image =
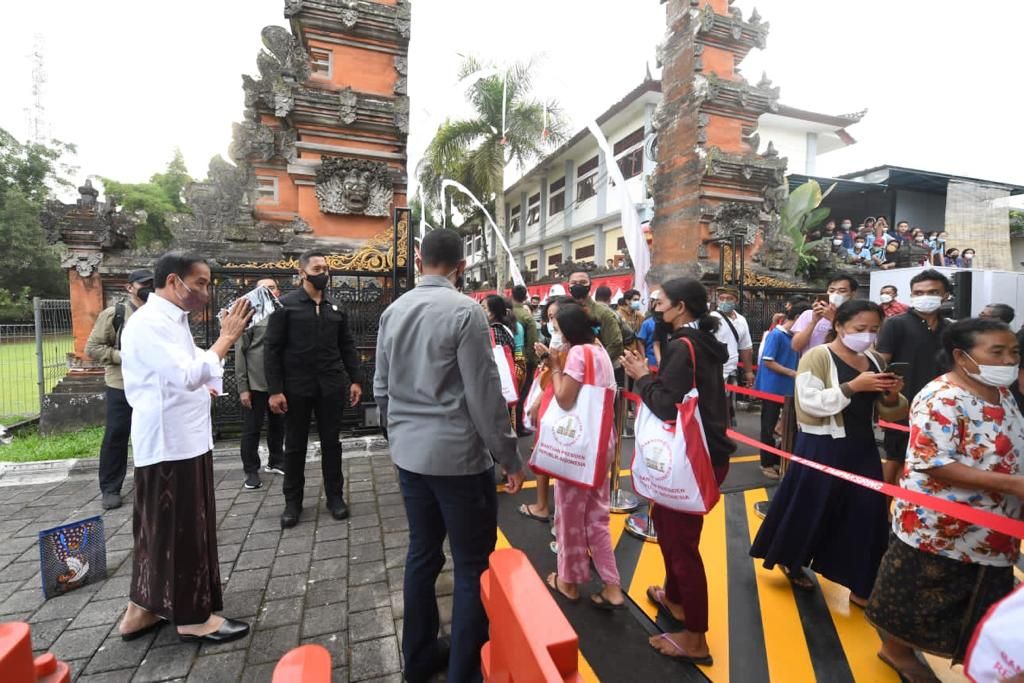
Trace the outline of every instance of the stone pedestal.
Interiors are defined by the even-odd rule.
[[[85,427],[103,425],[105,421],[105,393],[104,374],[101,368],[97,370],[73,370],[60,381],[51,393],[44,396],[40,414],[40,434],[47,435],[75,430]]]

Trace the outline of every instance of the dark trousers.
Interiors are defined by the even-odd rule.
[[[765,444],[774,445],[775,428],[782,411],[783,404],[767,400],[762,400],[761,405],[761,420],[760,441]],[[780,457],[761,448],[760,453],[760,463],[761,467],[774,467],[780,464]]]
[[[269,412],[269,393],[260,391],[251,391],[251,410],[242,406],[243,420],[243,429],[241,439],[241,457],[245,474],[257,472],[260,466],[259,445],[260,437],[265,418],[267,423],[267,444],[269,452],[268,466],[284,469],[284,456],[283,451],[285,416]]]
[[[348,392],[347,388],[335,394],[327,395],[320,391],[314,396],[300,396],[286,393],[287,409],[285,417],[286,439],[284,458],[285,462],[284,492],[286,504],[302,506],[305,481],[305,467],[308,437],[311,415],[316,415],[321,447],[321,465],[326,496],[329,502],[341,499],[343,495],[342,451],[339,437],[342,416]]]
[[[409,545],[404,577],[404,601],[406,613],[415,617],[404,620],[402,647],[407,681],[425,680],[435,666],[440,623],[434,583],[445,563],[443,541],[448,537],[454,562],[454,586],[451,649],[448,662],[447,681],[481,681],[480,649],[488,639],[488,620],[480,596],[480,578],[495,547],[497,531],[497,497],[494,482],[494,469],[479,474],[458,476],[430,476],[399,469],[399,479],[409,524]]]
[[[106,418],[104,435],[100,451],[99,466],[99,482],[101,493],[119,494],[126,475],[129,442],[131,427],[132,409],[127,401],[124,390],[106,387],[105,402]]]
[[[705,633],[708,629],[708,600],[707,579],[699,548],[704,516],[679,512],[655,504],[651,513],[657,531],[659,547],[662,551],[666,574],[664,589],[668,600],[683,607],[686,617],[686,630],[697,633]],[[728,473],[729,465],[714,468],[716,479],[720,485]]]
[[[885,454],[885,460],[897,462],[905,462],[909,441],[909,433],[893,429],[883,429],[883,446]],[[909,424],[907,419],[897,421],[900,424],[907,425]]]

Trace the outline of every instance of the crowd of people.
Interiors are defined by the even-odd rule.
[[[843,218],[837,227],[836,220],[828,220],[822,230],[815,233],[812,238],[831,240],[832,251],[841,261],[871,269],[890,269],[898,266],[927,265],[960,268],[978,268],[973,247],[961,249],[947,246],[947,237],[945,231],[929,231],[920,227],[911,227],[909,221],[901,220],[891,229],[885,217],[868,217],[855,228],[850,218]]]
[[[848,274],[833,276],[819,297],[792,297],[762,340],[757,361],[738,291],[722,285],[711,294],[697,279],[677,278],[663,282],[645,307],[640,291],[628,290],[616,302],[583,271],[569,274],[567,291],[541,299],[516,286],[510,300],[495,294],[478,303],[458,291],[466,265],[461,236],[447,229],[426,234],[417,254],[418,285],[389,306],[380,320],[373,389],[408,515],[410,535],[404,578],[405,619],[402,646],[407,680],[424,680],[445,668],[450,680],[480,680],[479,652],[489,633],[478,584],[497,539],[497,480],[513,495],[522,488],[525,467],[517,438],[535,430],[547,405],[573,410],[584,386],[631,389],[657,419],[672,423],[684,398],[695,387],[713,477],[720,486],[729,472],[735,409],[728,386],[751,387],[782,399],[762,406],[760,442],[774,446],[791,418],[797,427],[792,452],[810,461],[1017,519],[1024,490],[1018,454],[1024,446],[1019,341],[1008,326],[1014,310],[994,303],[978,317],[953,322],[943,313],[953,288],[941,272],[925,269],[910,281],[910,307],[900,303],[895,287],[883,287],[876,302],[857,297],[859,282]],[[223,607],[217,553],[210,400],[223,391],[223,360],[234,347],[237,389],[246,416],[241,456],[245,488],[260,487],[259,439],[267,424],[269,459],[262,472],[284,475],[282,529],[298,525],[302,515],[305,459],[310,418],[317,415],[327,509],[337,520],[346,518],[339,435],[341,412],[361,399],[362,370],[343,307],[326,293],[330,272],[323,254],[309,251],[299,259],[299,288],[280,297],[278,310],[252,326],[249,302],[243,297],[221,316],[221,335],[208,351],[194,346],[187,314],[206,308],[211,271],[201,257],[173,252],[129,278],[128,301],[101,314],[88,349],[108,367],[108,422],[100,475],[105,507],[119,506],[126,432],[131,431],[136,487],[131,603],[118,628],[130,640],[172,622],[182,639],[222,642],[246,635],[249,624],[218,615]],[[782,468],[777,454],[761,452],[762,473],[781,482],[749,552],[770,567],[780,566],[796,590],[815,590],[815,573],[850,588],[850,599],[884,635],[879,656],[909,681],[937,680],[915,656],[915,649],[962,660],[971,632],[988,607],[1010,592],[1020,541],[898,498],[894,508],[883,494],[798,464]],[[557,557],[545,580],[558,600],[580,601],[594,564],[602,584],[586,598],[594,608],[615,613],[626,604],[610,536],[608,471],[591,486],[557,483],[538,471],[535,497],[517,511],[553,529]],[[699,548],[704,516],[652,506],[666,578],[645,595],[675,628],[648,639],[666,657],[710,665],[707,580]],[[451,638],[441,635],[435,583],[445,563],[445,539],[455,566]],[[498,346],[512,359],[519,400],[507,401],[495,359]],[[883,458],[875,440],[879,420],[907,428],[885,430]],[[611,432],[609,447],[628,435]],[[259,282],[276,296],[277,282]]]

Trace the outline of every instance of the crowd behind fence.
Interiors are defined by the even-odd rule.
[[[7,424],[38,415],[43,394],[51,391],[66,374],[68,367],[67,356],[73,349],[70,300],[34,299],[34,322],[0,324],[0,423]]]

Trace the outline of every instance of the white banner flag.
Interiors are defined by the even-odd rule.
[[[497,240],[503,249],[508,255],[510,263],[510,272],[514,285],[526,285],[525,281],[510,249],[504,239],[496,223],[482,203],[465,186],[458,182],[450,179],[443,179],[441,186],[441,207],[445,205],[445,192],[448,187],[453,187],[464,194],[481,210],[493,229]],[[496,283],[499,291],[504,290],[504,283]]]

